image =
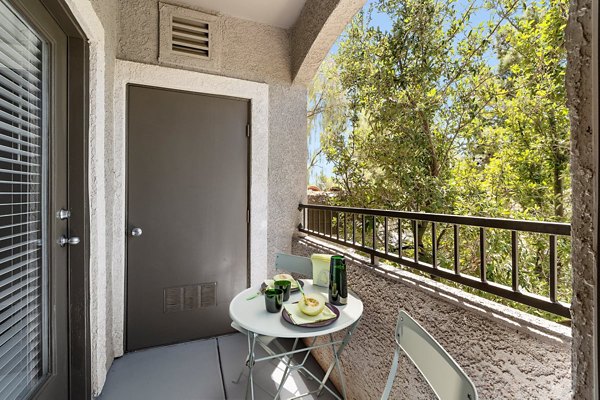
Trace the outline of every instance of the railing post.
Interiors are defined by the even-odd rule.
[[[454,224],[453,226],[453,230],[454,236],[453,234],[454,241],[453,239],[454,255],[454,271],[455,275],[460,273],[459,264],[459,229],[458,225]]]
[[[419,261],[419,249],[418,245],[419,245],[418,241],[419,233],[418,221],[414,220],[413,240],[414,246],[414,260],[417,264]]]
[[[352,243],[355,244],[356,242],[356,237],[355,239],[356,234],[355,230],[356,220],[356,214],[354,213],[352,213]]]
[[[373,253],[371,253],[371,264],[375,266],[379,266],[380,264],[380,262],[379,257],[375,256],[375,254]]]
[[[375,252],[376,250],[376,217],[377,216],[373,215],[372,220],[372,247]]]
[[[517,231],[512,230],[511,233],[511,247],[512,269],[512,290],[518,293],[519,289],[519,282],[518,259],[518,244]]]
[[[388,234],[388,218],[386,217],[384,217],[384,250],[385,254],[388,254],[388,237],[387,232]]]
[[[365,215],[363,214],[361,214],[361,223],[362,237],[361,244],[363,247],[367,247],[365,245]]]
[[[400,259],[404,258],[403,257],[403,241],[402,234],[403,236],[402,224],[402,220],[400,217],[398,220],[398,254]]]
[[[323,231],[321,223],[321,218],[324,211],[319,210],[318,215],[318,230],[319,234],[322,234]]]
[[[481,227],[480,230],[480,236],[479,234],[480,240],[480,277],[482,282],[487,282],[487,278],[486,257],[486,238],[485,231],[483,227]]]
[[[432,262],[433,268],[437,268],[437,242],[436,223],[432,221]]]
[[[549,289],[549,293],[550,301],[554,303],[558,300],[556,299],[557,283],[556,258],[556,235],[550,235],[549,240],[549,252],[550,260]]]

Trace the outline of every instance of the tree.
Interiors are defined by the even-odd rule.
[[[311,96],[319,99],[318,104],[335,104],[335,114],[324,115],[320,132],[322,153],[333,166],[334,179],[343,192],[336,201],[342,205],[363,207],[543,220],[569,221],[569,130],[564,82],[566,59],[564,40],[567,12],[567,0],[518,1],[508,0],[437,1],[431,0],[381,0],[356,16],[340,40],[338,53],[322,68]],[[521,238],[523,283],[525,289],[541,294],[547,292],[547,272],[542,268],[548,257],[547,246],[536,237]],[[490,259],[489,280],[505,283],[510,282],[510,257],[499,256],[507,251],[507,240],[492,232],[488,236]],[[465,250],[460,261],[466,272],[478,270],[475,233],[466,232],[460,241]],[[427,233],[427,224],[418,225],[418,250],[425,260],[433,243]],[[371,22],[375,12],[388,14],[392,22],[390,30],[382,30]],[[561,280],[568,279],[568,246],[559,247],[559,267],[564,269]],[[442,226],[435,241],[443,247],[442,238],[446,231]],[[440,256],[442,263],[451,263]]]
[[[564,46],[564,34],[567,12],[567,2],[562,0],[546,3],[534,3],[518,16],[514,16],[498,31],[495,48],[500,61],[495,79],[501,91],[481,117],[479,123],[463,133],[467,149],[456,166],[454,185],[466,194],[455,203],[459,212],[534,219],[570,221],[568,188],[570,180],[568,172],[569,160],[569,125],[567,111],[564,79],[566,63],[566,54]]]
[[[309,150],[307,164],[308,176],[313,175],[313,178],[319,178],[313,172],[314,167],[318,164],[323,155],[323,151],[320,145],[320,137],[323,130],[328,130],[343,129],[345,122],[344,113],[346,99],[341,88],[340,83],[334,72],[336,67],[331,58],[327,58],[322,64],[318,72],[313,80],[308,92],[307,111],[307,138]],[[316,130],[317,134],[313,134]]]

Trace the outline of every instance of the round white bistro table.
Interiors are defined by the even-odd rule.
[[[281,313],[269,313],[266,309],[264,295],[257,295],[259,288],[251,287],[241,292],[231,301],[229,311],[234,327],[248,336],[248,353],[247,365],[249,369],[249,375],[246,398],[254,399],[254,385],[252,372],[255,363],[278,358],[286,364],[286,368],[274,399],[278,398],[287,378],[292,371],[301,369],[316,380],[321,382],[319,388],[314,392],[320,392],[324,389],[328,390],[334,397],[341,399],[338,395],[329,389],[325,384],[335,366],[338,370],[342,386],[342,397],[346,399],[346,392],[344,379],[339,362],[339,357],[349,340],[363,313],[363,302],[349,292],[347,305],[341,306],[336,306],[340,312],[339,318],[333,324],[319,328],[308,328],[295,326],[284,321]],[[334,358],[323,379],[319,379],[304,367],[304,363],[313,349],[330,346],[333,350]],[[292,350],[278,353],[265,346],[269,356],[255,359],[255,345],[258,340],[261,345],[260,336],[296,339]],[[303,278],[305,294],[318,293],[328,298],[328,288],[313,285],[311,280]],[[304,351],[306,354],[302,363],[293,366],[290,356]],[[296,349],[298,341],[303,338],[313,338],[311,345],[301,349]],[[286,303],[292,303],[300,300],[301,296],[300,292],[290,294],[290,298]],[[333,333],[346,329],[346,333],[342,340],[334,340]],[[326,336],[328,340],[324,343],[315,345],[316,339],[321,336]],[[296,397],[301,397],[311,393],[307,393]]]

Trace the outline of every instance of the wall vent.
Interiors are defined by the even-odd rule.
[[[182,7],[159,2],[159,47],[158,60],[159,64],[167,65],[187,69],[197,69],[217,71],[221,69],[223,34],[223,19],[221,15],[193,10]]]
[[[210,25],[208,22],[173,16],[172,19],[172,51],[202,58],[209,59],[211,55],[210,46]]]
[[[217,282],[205,283],[167,288],[164,289],[164,301],[163,312],[168,313],[192,310],[202,308],[213,306],[216,306],[217,286]]]

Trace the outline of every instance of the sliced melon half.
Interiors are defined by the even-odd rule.
[[[322,312],[325,306],[326,299],[322,295],[314,293],[316,294],[308,294],[304,297],[300,299],[298,303],[298,307],[302,313],[311,316],[317,315]]]
[[[298,284],[296,280],[289,274],[281,273],[283,274],[278,274],[273,276],[273,280],[275,281],[280,280],[286,280],[291,282],[291,288],[294,289],[298,287]]]

